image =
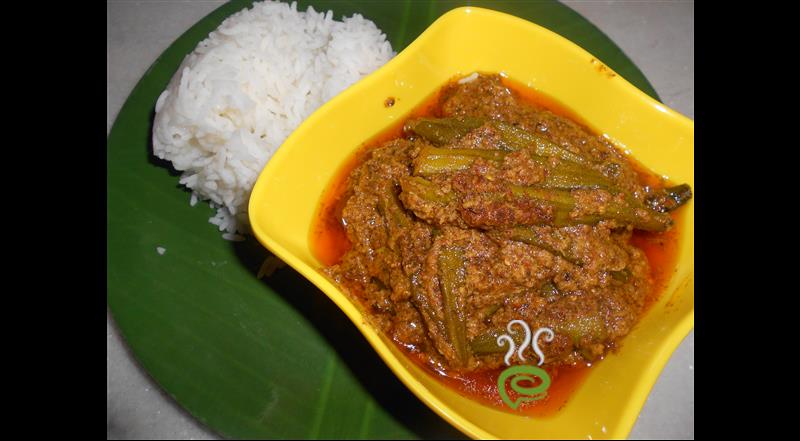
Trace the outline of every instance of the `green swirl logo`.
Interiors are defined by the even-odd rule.
[[[497,383],[499,393],[503,401],[515,411],[521,403],[540,400],[547,396],[547,391],[551,383],[551,378],[545,370],[536,366],[528,365],[520,365],[505,369],[498,378]],[[532,337],[530,327],[522,320],[511,320],[507,326],[508,334],[503,334],[497,337],[497,346],[502,347],[508,343],[508,349],[504,359],[505,365],[510,365],[515,352],[521,361],[526,361],[523,353],[532,342],[532,349],[539,359],[538,365],[544,364],[544,355],[539,345],[539,336],[545,333],[545,340],[549,342],[553,341],[554,333],[550,328],[539,328]],[[524,337],[518,349],[512,334],[512,328],[515,324],[522,327],[524,332]],[[510,386],[519,396],[516,401],[511,401],[506,388],[506,380],[511,379]],[[535,384],[537,376],[541,381],[537,386],[526,387],[519,383],[525,381]]]
[[[546,397],[551,381],[550,377],[545,370],[535,366],[529,365],[519,365],[505,369],[500,375],[497,382],[499,394],[504,402],[515,411],[521,403],[540,400]],[[510,378],[510,388],[520,395],[516,401],[512,401],[509,396],[506,387],[506,381]],[[536,386],[528,387],[519,384],[522,382],[527,381],[534,385],[536,376],[541,379],[541,383]]]

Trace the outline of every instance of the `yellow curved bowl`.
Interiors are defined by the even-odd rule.
[[[309,231],[324,189],[339,168],[362,143],[399,120],[453,76],[478,71],[499,72],[555,98],[582,117],[589,125],[610,137],[651,170],[693,186],[693,122],[652,99],[601,64],[589,53],[555,33],[516,17],[480,8],[468,7],[454,9],[441,17],[394,59],[320,108],[287,139],[260,175],[250,198],[249,214],[254,233],[263,245],[315,284],[345,312],[395,374],[419,398],[450,423],[473,438],[626,438],[651,388],[670,355],[693,326],[693,202],[684,208],[685,225],[678,266],[667,291],[625,340],[622,350],[598,364],[562,410],[548,418],[525,417],[493,409],[458,395],[410,362],[391,342],[366,324],[358,308],[317,269],[321,266],[309,249]],[[389,95],[397,98],[394,106],[386,109],[384,102]]]

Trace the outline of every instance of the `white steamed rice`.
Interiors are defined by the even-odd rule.
[[[297,11],[296,3],[264,1],[229,17],[187,56],[157,102],[153,133],[153,150],[157,157],[171,161],[175,169],[183,171],[179,182],[193,191],[189,202],[193,205],[199,200],[208,200],[218,213],[208,221],[219,227],[226,239],[241,240],[240,234],[248,234],[247,205],[250,193],[260,171],[289,134],[318,107],[361,78],[387,62],[394,54],[384,34],[370,21],[357,14],[339,21],[334,20],[331,12],[319,13],[310,7],[304,12]]]

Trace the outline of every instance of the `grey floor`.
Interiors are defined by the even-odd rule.
[[[623,50],[644,73],[667,105],[693,119],[694,114],[694,3],[689,1],[584,1],[569,0],[564,2],[600,28]],[[109,131],[120,108],[138,80],[150,65],[174,40],[195,23],[224,2],[220,1],[193,1],[164,0],[160,1],[107,1],[107,127]],[[218,439],[217,435],[197,422],[165,395],[137,365],[119,334],[110,312],[107,318],[107,439]],[[694,335],[692,331],[673,355],[652,391],[630,435],[630,439],[694,439]]]

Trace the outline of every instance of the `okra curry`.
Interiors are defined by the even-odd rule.
[[[360,304],[369,321],[419,363],[468,394],[488,399],[508,348],[497,343],[511,320],[522,320],[534,328],[547,327],[554,331],[553,341],[539,340],[546,370],[554,373],[590,365],[617,348],[639,319],[657,284],[646,252],[634,238],[641,233],[656,238],[673,230],[675,211],[692,196],[688,185],[672,186],[647,174],[603,137],[594,134],[583,125],[532,100],[500,75],[480,74],[446,84],[424,109],[417,111],[392,137],[362,151],[333,186],[323,206],[313,242],[326,274]],[[559,375],[553,375],[553,388],[558,390]],[[338,229],[341,241],[330,239]],[[511,336],[520,343],[522,332]]]

